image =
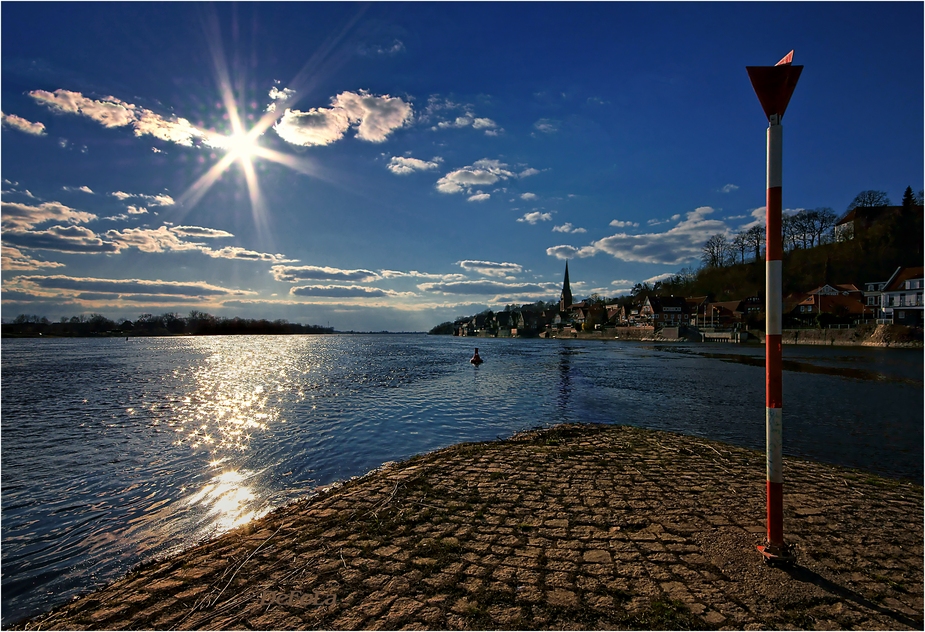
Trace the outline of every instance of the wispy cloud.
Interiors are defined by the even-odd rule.
[[[520,264],[505,262],[494,262],[474,260],[464,260],[457,263],[465,270],[487,276],[504,277],[520,273],[524,270]]]
[[[573,226],[571,223],[567,222],[566,223],[558,226],[554,226],[552,230],[553,232],[570,233],[587,233],[586,229]]]
[[[84,186],[77,187],[63,186],[62,189],[69,192],[78,191],[90,194],[94,193],[89,187],[84,185]]]
[[[39,260],[23,253],[19,249],[4,245],[2,247],[2,270],[13,270],[22,271],[37,270],[43,268],[48,268],[65,267],[62,263]]]
[[[290,289],[290,294],[295,296],[312,297],[351,298],[359,297],[366,298],[378,298],[392,296],[400,296],[401,294],[394,291],[371,287],[352,285],[347,286],[335,285],[311,285],[307,286],[294,287]]]
[[[466,201],[473,202],[482,202],[491,198],[490,194],[479,191],[474,194],[468,197]]]
[[[45,134],[45,125],[40,122],[31,122],[19,116],[12,114],[7,114],[0,111],[0,119],[2,119],[2,125],[6,126],[31,135],[40,136]]]
[[[419,290],[447,294],[474,295],[496,295],[504,293],[530,293],[547,292],[556,284],[507,283],[499,281],[483,280],[479,281],[466,281],[443,283],[425,283],[418,285]]]
[[[39,276],[18,277],[23,286],[30,286],[41,289],[69,290],[76,292],[101,292],[121,295],[126,294],[185,296],[203,298],[217,296],[243,296],[256,294],[254,292],[243,290],[233,290],[202,282],[186,282],[134,279],[107,279],[87,277],[73,277],[61,275]]]
[[[731,184],[727,184],[721,188],[721,192],[725,193],[729,193],[739,189],[739,186],[729,183]]]
[[[365,56],[394,56],[406,50],[404,43],[398,39],[394,39],[391,43],[383,45],[379,44],[366,44],[361,46],[358,50],[358,54]]]
[[[343,269],[321,266],[290,266],[276,265],[271,268],[271,274],[276,281],[292,283],[309,280],[316,280],[352,282],[369,282],[381,279],[380,275],[373,271],[361,269]]]
[[[241,261],[245,261],[281,263],[296,261],[281,254],[277,254],[263,253],[234,246],[228,246],[218,250],[214,250],[210,248],[201,248],[203,253],[213,258],[227,259]]]
[[[537,131],[546,134],[552,134],[557,132],[561,123],[556,120],[544,118],[534,122],[533,128]]]
[[[134,198],[146,200],[151,206],[167,206],[174,205],[175,201],[171,196],[166,194],[150,195],[145,194],[129,193],[121,191],[117,191],[110,193],[110,195],[122,201]]]
[[[588,256],[597,253],[609,254],[618,260],[676,265],[696,260],[700,256],[703,243],[713,234],[727,232],[728,228],[724,222],[707,217],[715,211],[709,207],[700,207],[688,213],[677,225],[665,232],[632,235],[625,233],[619,233],[594,242],[588,246],[576,251],[576,256]],[[547,254],[561,258],[567,258],[567,247],[559,246],[560,250],[548,249]]]
[[[529,192],[525,192],[520,195],[520,198],[528,201],[537,199],[537,195],[533,193]]]
[[[41,224],[54,221],[72,224],[86,223],[98,218],[95,214],[77,210],[57,202],[46,202],[36,206],[11,202],[2,202],[2,227],[6,230],[27,230]]]

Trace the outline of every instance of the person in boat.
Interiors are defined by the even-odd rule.
[[[474,354],[472,358],[470,359],[470,363],[477,365],[481,364],[483,361],[480,357],[478,352],[478,348],[475,348]]]

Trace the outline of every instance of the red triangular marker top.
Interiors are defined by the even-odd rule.
[[[789,65],[792,63],[794,51],[792,49],[787,55],[778,62],[774,66]]]

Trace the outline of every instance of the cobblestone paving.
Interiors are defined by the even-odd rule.
[[[147,565],[106,588],[23,624],[29,629],[861,629],[923,629],[923,487],[785,457],[785,535],[796,548],[797,564],[791,568],[765,566],[754,547],[765,538],[764,454],[719,443],[621,426],[561,426],[496,442],[460,445],[389,466],[277,511],[252,524],[173,557]]]

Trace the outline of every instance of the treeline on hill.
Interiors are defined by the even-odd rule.
[[[865,282],[885,282],[899,266],[921,266],[923,261],[923,222],[922,191],[916,197],[908,186],[900,206],[892,206],[885,192],[869,190],[858,194],[841,217],[846,217],[853,211],[860,217],[874,218],[867,222],[859,220],[838,235],[835,229],[839,218],[831,208],[806,209],[783,217],[782,234],[784,248],[782,290],[783,296],[811,290],[827,283],[853,284],[862,289]],[[637,283],[628,295],[610,299],[594,295],[585,300],[591,303],[639,305],[649,296],[709,297],[711,301],[739,300],[752,296],[763,296],[765,289],[765,226],[757,225],[733,235],[715,234],[703,245],[700,269],[684,268],[666,280],[650,283]],[[539,302],[520,306],[508,305],[504,311],[558,309],[558,302]],[[433,328],[430,334],[453,334],[454,322],[445,322]]]
[[[133,322],[126,319],[112,320],[100,314],[63,317],[57,322],[52,322],[43,316],[21,314],[10,323],[2,325],[3,336],[55,336],[70,337],[93,336],[149,336],[172,335],[246,335],[314,334],[333,333],[333,328],[293,323],[280,319],[276,320],[215,317],[209,314],[193,310],[186,318],[172,312],[159,315],[143,314]]]

